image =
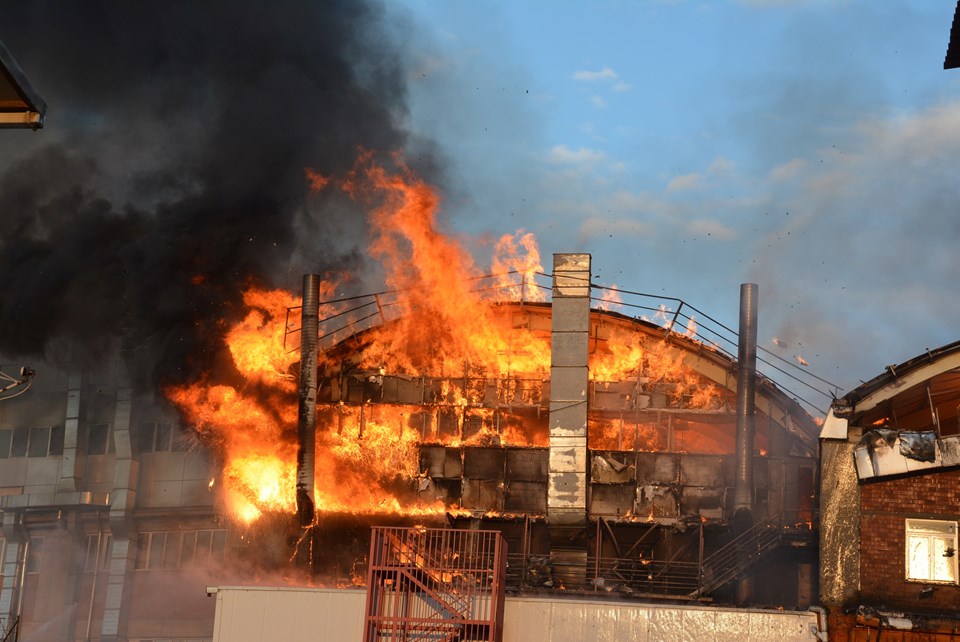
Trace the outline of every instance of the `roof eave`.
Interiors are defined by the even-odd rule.
[[[42,127],[45,113],[47,108],[46,104],[32,86],[24,73],[8,50],[0,40],[0,82],[5,82],[19,97],[24,105],[0,110],[0,128],[26,128],[37,129]]]

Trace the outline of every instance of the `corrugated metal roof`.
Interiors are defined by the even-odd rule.
[[[28,128],[37,129],[43,126],[43,121],[46,110],[46,104],[33,88],[26,76],[4,45],[0,41],[0,128]]]

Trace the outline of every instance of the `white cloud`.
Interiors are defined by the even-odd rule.
[[[689,222],[685,227],[688,232],[701,236],[705,235],[720,240],[732,240],[738,236],[735,230],[714,219],[698,219]]]
[[[796,158],[775,168],[769,174],[770,179],[779,182],[791,179],[797,176],[807,164],[807,160]]]
[[[700,187],[702,176],[697,173],[692,173],[687,175],[677,176],[670,180],[666,188],[668,192],[696,189]]]
[[[631,89],[631,85],[625,82],[621,81],[617,81],[612,87],[613,91],[618,93],[627,91]]]
[[[610,218],[593,216],[583,220],[578,232],[585,237],[591,237],[604,235],[613,236],[648,236],[654,233],[653,225],[639,220]]]
[[[586,165],[590,166],[595,165],[603,160],[606,156],[603,152],[583,147],[575,150],[570,148],[563,144],[559,144],[550,149],[545,159],[551,163],[565,165]]]
[[[736,166],[732,160],[718,155],[713,161],[707,170],[711,174],[722,175],[726,175],[732,172]]]
[[[604,108],[607,104],[605,100],[602,96],[598,95],[593,95],[590,100],[593,105],[599,108]]]
[[[615,80],[619,78],[618,74],[608,66],[606,66],[597,71],[589,71],[585,70],[575,71],[572,76],[574,80],[586,82],[595,82],[600,81]]]

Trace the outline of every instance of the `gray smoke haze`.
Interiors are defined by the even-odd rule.
[[[179,380],[208,366],[220,348],[221,320],[234,318],[245,285],[297,287],[303,271],[352,270],[362,261],[363,213],[336,196],[309,197],[304,170],[340,175],[353,165],[359,147],[379,151],[414,150],[412,163],[420,171],[432,172],[428,147],[411,140],[402,127],[406,114],[404,26],[376,0],[324,2],[294,0],[266,3],[249,0],[150,3],[97,0],[82,3],[52,0],[26,3],[4,2],[0,36],[49,106],[45,127],[37,132],[7,131],[0,140],[0,352],[9,355],[44,354],[56,340],[67,339],[86,357],[94,357],[118,340],[141,379]]]

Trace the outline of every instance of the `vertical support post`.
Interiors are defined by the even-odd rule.
[[[301,356],[299,390],[297,472],[296,490],[297,510],[301,527],[313,524],[315,511],[314,496],[315,472],[316,413],[319,317],[319,290],[320,276],[306,273],[303,277],[303,298],[301,310]]]
[[[108,524],[112,537],[111,557],[105,582],[105,594],[100,639],[106,642],[115,642],[126,639],[131,600],[133,596],[133,572],[139,539],[134,514],[137,507],[137,489],[139,477],[139,460],[132,447],[131,430],[131,419],[133,415],[133,390],[121,387],[117,392],[113,429],[116,452],[115,471],[113,489],[110,495],[111,504],[108,516]]]
[[[754,494],[753,474],[754,454],[757,333],[757,284],[741,284],[737,385],[736,472],[734,491],[734,527],[738,534],[748,531],[753,526]],[[743,605],[753,600],[753,577],[748,573],[738,581],[736,592],[736,604]],[[738,562],[746,565],[745,559]]]
[[[703,574],[704,546],[704,533],[703,524],[702,520],[699,524],[699,539],[698,562],[698,580],[697,595],[700,596],[702,590]]]
[[[757,284],[741,284],[737,384],[736,476],[734,490],[734,507],[735,512],[746,511],[752,514],[753,506],[753,459],[755,428],[754,416],[755,410],[757,335]]]
[[[66,413],[64,425],[64,445],[60,472],[57,483],[57,490],[64,492],[74,492],[81,489],[82,484],[81,475],[82,467],[78,461],[78,441],[81,398],[82,375],[78,367],[74,366],[70,370],[68,384]]]

